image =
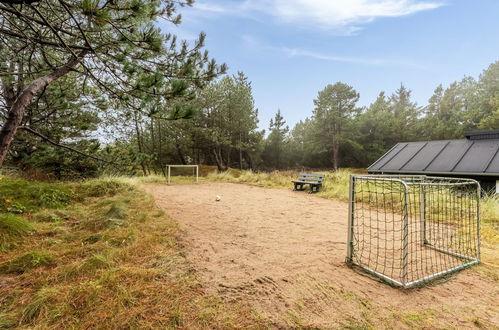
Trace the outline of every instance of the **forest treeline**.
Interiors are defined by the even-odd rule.
[[[490,65],[477,79],[466,77],[447,86],[437,85],[426,106],[420,106],[411,99],[411,91],[403,85],[388,95],[383,90],[368,107],[358,107],[359,94],[352,86],[339,82],[325,86],[313,101],[314,107],[311,116],[300,121],[293,128],[289,128],[279,108],[265,130],[259,130],[258,110],[253,99],[251,83],[244,74],[226,75],[171,102],[167,107],[153,108],[153,113],[143,113],[111,108],[102,111],[86,105],[77,92],[67,84],[56,85],[47,96],[47,102],[54,102],[61,111],[58,120],[36,123],[37,130],[52,139],[83,153],[78,153],[47,142],[28,132],[22,132],[14,143],[11,162],[28,169],[41,169],[52,173],[58,177],[91,176],[103,173],[116,174],[163,174],[167,164],[197,164],[216,165],[220,171],[232,168],[263,170],[295,168],[313,168],[366,167],[398,142],[407,141],[463,138],[465,131],[480,129],[494,129],[499,127],[499,61]],[[184,112],[184,118],[173,120],[176,112]]]
[[[267,130],[259,130],[258,111],[254,105],[250,80],[241,72],[236,75],[227,75],[208,85],[189,101],[180,101],[184,107],[195,109],[191,118],[173,121],[147,117],[135,118],[126,133],[128,143],[110,144],[106,148],[110,150],[128,148],[130,155],[141,155],[141,168],[144,173],[161,173],[167,164],[203,164],[216,165],[221,170],[232,168],[267,170],[293,168],[314,168],[365,167],[369,165],[398,142],[407,141],[463,138],[465,132],[470,130],[499,128],[499,60],[486,68],[478,78],[466,77],[447,86],[437,85],[426,106],[420,106],[411,99],[411,91],[403,85],[391,93],[380,92],[377,98],[367,107],[358,106],[359,94],[352,86],[339,82],[325,86],[313,101],[314,107],[311,117],[305,118],[290,129],[278,108]]]
[[[411,90],[401,84],[396,91],[380,92],[368,107],[358,106],[359,95],[354,86],[334,81],[319,91],[313,102],[313,113],[290,128],[278,108],[270,123],[260,123],[250,80],[243,72],[227,76],[225,64],[217,64],[204,48],[204,33],[191,45],[158,28],[160,19],[172,24],[180,24],[179,7],[192,5],[192,0],[178,1],[170,0],[152,1],[127,0],[119,2],[79,1],[59,1],[0,3],[0,125],[0,164],[26,171],[41,172],[59,179],[93,176],[104,174],[139,174],[164,173],[166,164],[198,164],[215,165],[221,170],[232,168],[263,170],[294,168],[366,167],[399,141],[461,138],[466,130],[499,128],[499,61],[491,64],[478,78],[466,77],[447,86],[437,86],[427,105],[418,105],[411,98]]]

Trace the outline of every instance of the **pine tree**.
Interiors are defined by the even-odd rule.
[[[333,85],[327,85],[323,90],[318,93],[318,97],[314,101],[315,107],[313,113],[314,128],[313,129],[317,143],[323,150],[328,152],[334,169],[338,169],[340,165],[340,147],[346,144],[353,143],[352,134],[349,130],[358,114],[360,110],[355,106],[359,99],[359,95],[350,85],[339,82]]]
[[[163,106],[176,97],[185,95],[192,86],[201,86],[226,70],[224,66],[219,66],[208,58],[207,52],[201,52],[205,37],[203,33],[191,48],[184,42],[179,43],[174,35],[162,33],[156,23],[160,18],[179,25],[181,18],[177,11],[178,6],[191,5],[192,1],[161,0],[157,1],[141,0],[106,1],[89,0],[81,1],[71,0],[21,1],[0,1],[0,40],[2,44],[0,51],[0,67],[2,72],[1,87],[5,115],[0,132],[0,166],[2,165],[26,113],[33,100],[58,79],[73,71],[84,84],[96,87],[116,107],[125,107],[144,115],[150,103]],[[175,113],[174,119],[191,114],[179,112]]]
[[[264,152],[262,156],[267,165],[276,168],[280,168],[284,165],[283,162],[283,158],[285,150],[286,140],[289,130],[279,108],[274,118],[270,120],[269,129],[269,134],[265,142],[265,147]]]

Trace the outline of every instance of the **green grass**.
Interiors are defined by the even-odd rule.
[[[62,183],[52,184],[26,181],[4,177],[0,181],[0,194],[9,200],[9,206],[15,201],[22,212],[5,208],[0,209],[0,245],[4,241],[7,247],[0,255],[0,275],[10,279],[0,286],[0,327],[43,328],[96,328],[108,323],[118,328],[266,328],[270,325],[263,317],[256,315],[246,303],[224,302],[217,296],[205,293],[192,267],[185,259],[185,252],[176,240],[178,225],[154,205],[154,201],[138,187],[144,183],[165,183],[163,176],[135,178],[105,178],[76,183]],[[499,199],[493,195],[482,199],[482,247],[483,264],[473,269],[497,280]],[[296,171],[284,171],[269,173],[231,170],[225,173],[209,174],[201,181],[235,182],[282,189],[291,189],[290,181],[298,176]],[[373,306],[365,304],[366,298],[354,297],[351,303],[343,296],[340,303],[354,304],[363,314],[354,319],[339,320],[339,324],[352,329],[374,328],[384,321]],[[327,174],[323,189],[317,196],[347,201],[349,176],[354,170],[342,170],[337,172],[317,172]],[[401,310],[393,311],[394,328],[401,324],[406,327],[431,327],[437,324],[439,312]],[[45,199],[32,194],[31,190],[45,193]],[[295,325],[306,327],[307,321],[298,319]],[[192,177],[186,176],[180,182],[192,182]],[[488,323],[484,320],[476,319],[477,326]]]
[[[21,217],[15,214],[3,213],[5,214],[0,214],[0,231],[5,234],[14,235],[21,235],[26,234],[33,230],[33,226],[28,222]]]
[[[0,213],[0,252],[5,252],[15,247],[22,239],[26,235],[33,231],[34,227],[27,221],[20,216],[16,214],[6,213]]]
[[[53,255],[46,251],[39,250],[35,250],[8,261],[0,265],[0,273],[15,274],[21,274],[33,269],[49,265],[53,262]]]
[[[0,214],[0,240],[10,244],[0,255],[0,328],[97,328],[107,325],[117,328],[235,328],[258,327],[262,322],[246,304],[226,303],[200,289],[199,281],[184,257],[184,252],[177,242],[177,224],[156,207],[152,198],[139,189],[140,181],[136,179],[116,178],[95,179],[79,183],[64,183],[50,184],[3,177],[0,181],[0,192],[24,207],[23,213],[12,213],[4,208]],[[31,191],[44,193],[46,197],[42,199]]]
[[[28,324],[33,322],[37,318],[44,314],[50,313],[49,307],[51,303],[60,292],[56,289],[52,288],[44,288],[36,293],[34,299],[31,300],[22,311],[21,319],[21,323]]]
[[[35,184],[23,179],[16,179],[4,177],[0,177],[0,212],[5,212],[21,214],[38,210],[42,208],[56,208],[68,205],[71,199],[71,192],[68,186],[61,183],[48,183],[38,182]]]

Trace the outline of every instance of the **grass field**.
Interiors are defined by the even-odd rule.
[[[79,183],[41,183],[3,177],[0,184],[0,329],[13,327],[60,328],[98,328],[104,325],[108,328],[204,328],[208,327],[229,328],[264,324],[245,305],[225,305],[218,297],[205,294],[201,289],[195,273],[184,258],[184,252],[176,240],[177,224],[154,206],[152,199],[137,188],[133,180],[117,179],[100,179]]]
[[[154,205],[152,198],[142,192],[139,187],[141,183],[165,182],[162,176],[141,178],[102,178],[79,183],[42,183],[7,177],[0,178],[0,328],[22,327],[27,328],[93,328],[106,324],[116,328],[132,327],[189,328],[266,328],[270,324],[244,303],[225,303],[218,297],[204,292],[194,270],[185,259],[185,252],[177,241],[177,224]],[[493,195],[482,199],[482,264],[472,270],[499,282],[499,199]],[[224,173],[203,173],[202,182],[229,182],[291,190],[291,181],[298,173],[294,171],[265,173],[232,170]],[[337,172],[326,172],[326,180],[322,191],[316,196],[346,201],[348,196],[348,179],[353,170],[342,170]],[[417,328],[431,323],[438,313],[392,311],[394,315],[410,327]],[[192,176],[174,177],[176,183],[192,183]],[[352,328],[371,328],[367,318],[365,323],[352,323]],[[483,323],[480,319],[476,320],[477,328]]]

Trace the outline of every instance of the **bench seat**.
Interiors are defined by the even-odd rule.
[[[314,193],[318,192],[321,186],[325,176],[323,174],[301,173],[300,174],[296,181],[295,179],[291,182],[294,184],[294,190],[297,191],[301,191],[305,190],[304,185],[309,185],[310,189],[309,193]]]

